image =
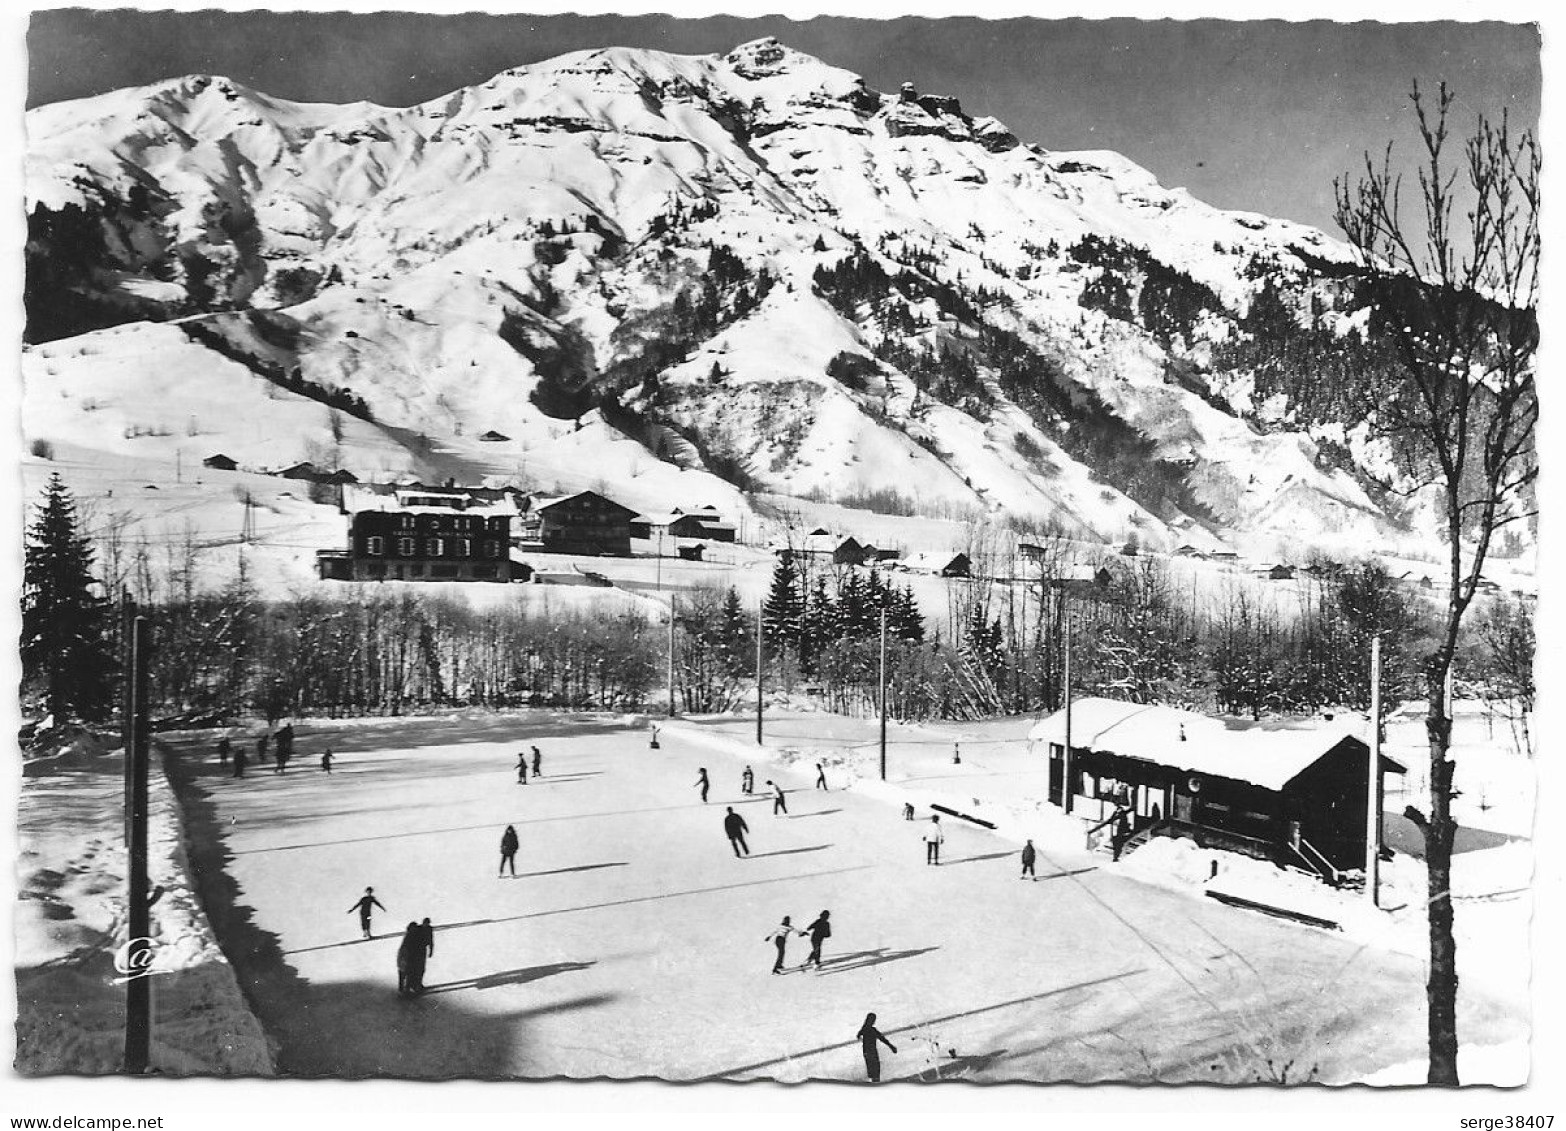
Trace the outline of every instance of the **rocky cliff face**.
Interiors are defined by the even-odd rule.
[[[1391,508],[1377,486],[1376,447],[1314,391],[1375,360],[1345,247],[1302,225],[1211,208],[1114,153],[1057,153],[1021,143],[996,120],[968,117],[955,97],[869,91],[861,78],[766,39],[706,58],[616,48],[568,54],[411,108],[305,105],[274,99],[219,77],[193,76],[29,112],[29,325],[31,382],[67,380],[38,361],[76,336],[134,321],[178,321],[181,333],[130,357],[138,336],[116,333],[100,342],[127,383],[167,363],[158,349],[208,350],[297,395],[357,405],[374,421],[459,448],[491,428],[524,445],[561,437],[585,422],[669,460],[747,486],[850,500],[891,492],[917,507],[974,506],[1159,546],[1197,538],[1417,538],[1417,514]]]

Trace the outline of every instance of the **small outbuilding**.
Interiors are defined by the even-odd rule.
[[[1069,791],[1072,812],[1101,822],[1124,810],[1142,835],[1176,836],[1310,870],[1336,882],[1343,872],[1363,867],[1365,861],[1369,747],[1356,732],[1365,723],[1240,719],[1099,698],[1085,698],[1070,706],[1071,758],[1065,759],[1066,711],[1058,712],[1037,724],[1028,736],[1049,758],[1048,800],[1063,807]],[[1378,796],[1386,773],[1406,773],[1406,767],[1383,755],[1378,766]]]
[[[238,466],[237,462],[226,454],[218,453],[203,459],[203,466],[213,469],[229,471],[237,470]]]

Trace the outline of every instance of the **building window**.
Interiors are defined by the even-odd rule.
[[[412,557],[415,553],[415,539],[408,537],[403,537],[398,539],[398,555],[404,557]]]
[[[483,552],[485,557],[492,558],[496,558],[500,556],[500,548],[498,540],[486,540],[483,544]]]
[[[384,552],[384,539],[380,536],[372,536],[367,539],[366,546],[366,550],[369,555],[376,556],[381,556]]]
[[[458,546],[457,555],[462,558],[467,558],[472,557],[472,539],[464,538],[458,541],[457,546]]]
[[[443,555],[444,551],[444,539],[438,538],[432,538],[427,541],[427,556],[434,557],[439,557]]]
[[[413,528],[414,523],[414,519],[413,515],[404,513],[399,518],[399,527],[404,530]]]

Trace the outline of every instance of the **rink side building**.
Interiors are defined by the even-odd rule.
[[[1246,720],[1089,697],[1072,704],[1070,782],[1064,779],[1065,712],[1043,719],[1028,735],[1049,758],[1048,798],[1052,804],[1063,805],[1063,789],[1071,789],[1073,812],[1090,820],[1106,820],[1124,807],[1142,835],[1184,836],[1213,847],[1225,848],[1323,873],[1360,869],[1365,861],[1369,748],[1356,732],[1365,725],[1358,717],[1336,723]],[[1404,767],[1383,755],[1378,774],[1407,772]]]

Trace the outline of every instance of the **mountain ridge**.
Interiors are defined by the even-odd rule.
[[[1186,539],[1426,540],[1418,511],[1394,500],[1363,422],[1302,420],[1287,395],[1251,404],[1257,370],[1213,364],[1246,340],[1257,297],[1268,293],[1329,348],[1360,333],[1347,247],[1304,225],[1210,207],[1116,153],[1057,153],[1020,142],[994,119],[968,117],[954,96],[872,92],[859,76],[765,38],[707,57],[612,47],[569,53],[409,107],[289,103],[219,77],[191,76],[28,112],[30,248],[98,244],[29,275],[30,313],[52,299],[93,316],[29,348],[28,381],[85,328],[150,320],[189,324],[175,363],[163,338],[147,365],[193,364],[219,334],[231,358],[258,349],[241,312],[267,309],[274,364],[300,384],[361,399],[375,420],[428,434],[495,475],[497,460],[469,440],[490,427],[536,450],[587,428],[638,445],[653,463],[667,450],[738,487],[849,500],[891,490],[930,507],[964,506],[1167,547]]]

